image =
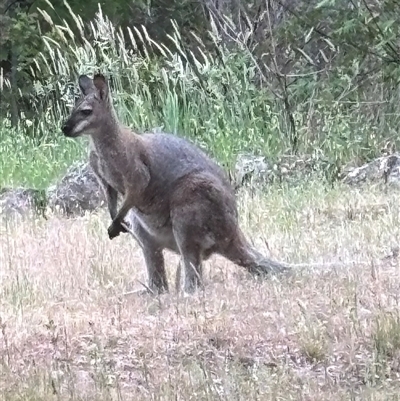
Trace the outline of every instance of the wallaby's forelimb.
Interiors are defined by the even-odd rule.
[[[126,191],[123,202],[120,209],[114,218],[108,229],[109,238],[112,239],[118,236],[124,230],[121,224],[129,211],[131,209],[138,206],[143,193],[150,182],[150,174],[148,169],[142,160],[135,160],[135,154],[132,154],[133,159],[131,169],[128,176],[131,182],[134,182],[134,186],[126,186]]]
[[[117,213],[117,209],[118,193],[102,176],[99,167],[100,160],[95,150],[91,150],[89,154],[89,163],[101,187],[106,198],[108,210],[110,214],[112,220],[114,219]]]
[[[117,211],[118,193],[112,186],[106,184],[105,189],[105,191],[107,199],[108,208],[110,215],[110,216],[113,221],[116,219],[117,215]],[[127,227],[126,229],[127,223],[123,221],[120,224],[120,232],[126,233],[128,232]]]
[[[129,211],[134,205],[128,194],[125,198],[120,209],[115,217],[112,222],[108,229],[108,234],[110,239],[112,239],[116,237],[122,232],[124,232],[124,226],[123,228],[122,224],[124,221],[124,219]]]
[[[96,152],[92,150],[89,155],[90,165],[106,197],[107,205],[110,216],[113,221],[117,215],[118,195],[118,191],[105,181],[101,174],[99,170],[99,158]],[[127,227],[126,229],[126,224],[121,224],[121,232],[128,232]]]
[[[118,193],[114,188],[107,184],[105,189],[107,200],[109,213],[112,220],[116,218],[117,213],[117,209]]]
[[[119,211],[117,213],[108,229],[108,233],[110,240],[116,237],[122,232],[124,232],[124,228],[121,224],[129,211],[129,210],[138,205],[138,200],[147,186],[150,180],[150,175],[148,170],[143,163],[139,163],[132,168],[137,174],[137,178],[135,181],[135,188],[130,187],[126,193],[122,204]]]

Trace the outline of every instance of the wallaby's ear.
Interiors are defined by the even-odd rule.
[[[95,89],[92,79],[91,79],[86,75],[80,75],[78,80],[79,86],[82,92],[85,96],[94,91]]]
[[[105,78],[102,74],[99,73],[94,75],[93,82],[94,85],[98,91],[100,95],[100,98],[103,100],[107,99],[108,95],[108,86],[107,82]]]

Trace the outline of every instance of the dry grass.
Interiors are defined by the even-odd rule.
[[[384,258],[399,241],[399,217],[398,192],[386,193],[378,188],[358,191],[345,188],[327,189],[318,184],[309,183],[299,188],[272,188],[268,195],[251,198],[245,193],[239,195],[243,228],[265,254],[292,262],[356,260],[348,267],[304,269],[288,279],[259,281],[251,278],[241,269],[216,256],[206,264],[206,290],[186,299],[172,292],[157,298],[146,295],[128,294],[146,280],[142,254],[129,235],[109,241],[106,234],[108,219],[104,213],[70,221],[52,216],[47,220],[32,220],[1,226],[0,315],[2,333],[0,337],[0,386],[4,400],[345,400],[400,400],[400,353],[399,270],[397,257]],[[179,257],[166,253],[171,284]]]

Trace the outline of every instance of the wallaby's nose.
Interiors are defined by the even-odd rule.
[[[67,123],[68,122],[64,122],[62,126],[62,133],[63,131],[64,135],[68,135],[69,131],[70,131],[69,126]]]

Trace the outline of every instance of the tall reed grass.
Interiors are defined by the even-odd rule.
[[[79,73],[92,74],[99,69],[110,78],[115,106],[122,121],[140,132],[157,128],[190,138],[226,166],[231,168],[239,151],[266,155],[269,160],[292,150],[290,132],[282,101],[272,93],[269,86],[260,85],[258,78],[259,66],[249,50],[240,44],[227,46],[219,37],[214,24],[209,36],[214,43],[214,49],[193,34],[198,45],[189,49],[183,41],[178,27],[173,20],[173,34],[168,35],[168,43],[158,43],[151,38],[143,26],[128,28],[126,33],[116,26],[102,13],[101,6],[93,22],[85,22],[69,8],[68,3],[64,1],[71,14],[73,25],[55,23],[45,10],[39,11],[52,29],[42,38],[46,46],[36,61],[37,69],[31,73],[35,76],[31,104],[37,113],[31,118],[21,118],[18,134],[9,129],[7,116],[3,116],[0,131],[1,138],[8,138],[2,146],[3,168],[7,173],[0,179],[0,185],[15,182],[42,184],[65,168],[71,161],[83,156],[84,140],[72,143],[61,136],[60,125],[79,95],[77,80]],[[382,144],[396,140],[396,128],[400,121],[390,105],[391,114],[379,110],[373,115],[365,104],[351,105],[326,101],[317,93],[327,82],[299,94],[303,85],[300,78],[291,95],[293,117],[297,128],[298,153],[311,155],[329,175],[335,176],[343,164],[355,159],[361,162],[378,155]],[[42,173],[49,168],[53,174]],[[36,176],[47,177],[37,180]]]

